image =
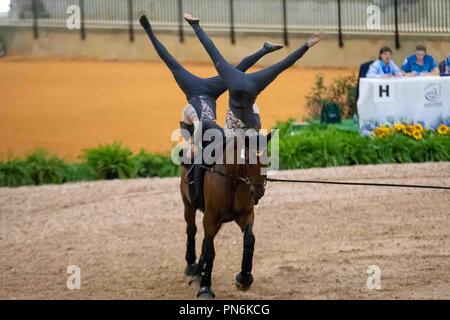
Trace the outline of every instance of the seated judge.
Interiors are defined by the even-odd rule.
[[[368,78],[382,78],[401,77],[402,73],[399,67],[395,63],[392,59],[392,51],[389,47],[385,46],[380,49],[379,54],[379,59],[375,61],[370,65],[369,70],[366,76]]]
[[[416,48],[415,54],[412,55],[406,58],[402,66],[402,69],[406,76],[414,76],[439,75],[439,70],[436,63],[434,59],[431,55],[427,54],[427,48],[423,45],[417,45]]]
[[[444,74],[446,75],[450,75],[450,54],[445,60],[444,64],[445,68]]]

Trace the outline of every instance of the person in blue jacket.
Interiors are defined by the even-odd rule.
[[[366,75],[367,78],[382,78],[397,77],[401,77],[402,73],[399,67],[395,63],[392,59],[392,50],[387,46],[385,46],[380,49],[379,54],[379,59],[373,62],[370,66],[368,71]]]
[[[428,75],[439,75],[439,70],[435,61],[433,57],[427,53],[426,47],[423,45],[417,45],[416,48],[415,54],[412,55],[406,58],[402,66],[403,71],[407,76]]]
[[[445,60],[445,73],[446,75],[450,75],[450,54]]]

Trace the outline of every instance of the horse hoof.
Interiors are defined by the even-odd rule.
[[[195,262],[192,264],[188,264],[185,269],[185,274],[186,276],[190,276],[190,277],[194,276],[196,271],[197,265]]]
[[[201,287],[197,294],[198,299],[207,300],[215,298],[215,294],[214,293],[211,289],[210,287]]]
[[[201,276],[199,275],[196,275],[192,276],[188,284],[190,285],[188,286],[195,285],[200,286],[201,278]]]
[[[236,277],[235,279],[235,283],[238,290],[246,291],[247,290],[250,288],[254,280],[253,276],[250,273],[246,275],[241,273],[239,273]]]

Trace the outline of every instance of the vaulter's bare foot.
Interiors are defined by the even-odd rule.
[[[317,44],[321,39],[323,35],[321,32],[317,32],[310,36],[311,37],[307,40],[307,44],[310,48]]]
[[[264,44],[264,48],[269,52],[273,52],[278,50],[284,47],[282,46],[284,45],[276,44],[272,44],[271,42],[267,41],[265,41]]]
[[[193,24],[198,24],[200,20],[199,18],[196,18],[192,16],[192,15],[188,13],[184,13],[183,18],[184,16],[184,18],[188,23],[192,25]]]

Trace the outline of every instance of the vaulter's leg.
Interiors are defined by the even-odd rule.
[[[248,217],[244,217],[238,220],[237,222],[241,229],[243,233],[243,254],[241,268],[241,272],[237,275],[235,279],[235,283],[238,289],[243,290],[249,289],[252,284],[254,280],[252,274],[251,275],[253,257],[255,242],[255,237],[253,233],[253,228],[254,212]]]
[[[278,50],[284,47],[282,45],[274,44],[267,41],[266,41],[261,49],[250,55],[242,59],[235,67],[238,70],[244,72],[254,65],[259,60],[267,54]],[[220,75],[219,75],[205,79],[205,85],[208,89],[207,90],[208,94],[213,97],[217,97],[217,98],[227,90],[227,87],[223,79]]]
[[[193,17],[189,14],[184,14],[184,18],[191,26],[194,30],[198,38],[209,55],[214,64],[217,71],[222,78],[229,90],[238,89],[233,87],[239,87],[238,79],[245,78],[245,74],[241,71],[236,69],[236,68],[226,61],[211,39],[209,38],[201,27],[199,23],[199,19]]]
[[[318,43],[321,39],[321,33],[315,33],[300,47],[287,56],[286,58],[272,65],[254,73],[248,74],[248,76],[255,84],[258,88],[260,92],[266,88],[270,83],[274,81],[277,76],[290,67],[297,61],[312,47]]]
[[[185,94],[187,96],[191,96],[195,90],[197,82],[202,80],[196,76],[191,73],[186,69],[171,55],[163,44],[159,41],[154,32],[147,17],[144,14],[140,19],[141,24],[159,56],[163,61],[169,69],[174,77],[180,88]]]
[[[258,61],[267,54],[278,50],[282,48],[283,48],[283,46],[278,44],[273,44],[267,41],[266,41],[261,49],[250,55],[243,58],[235,67],[237,69],[243,72],[247,71],[248,69],[254,65]]]

